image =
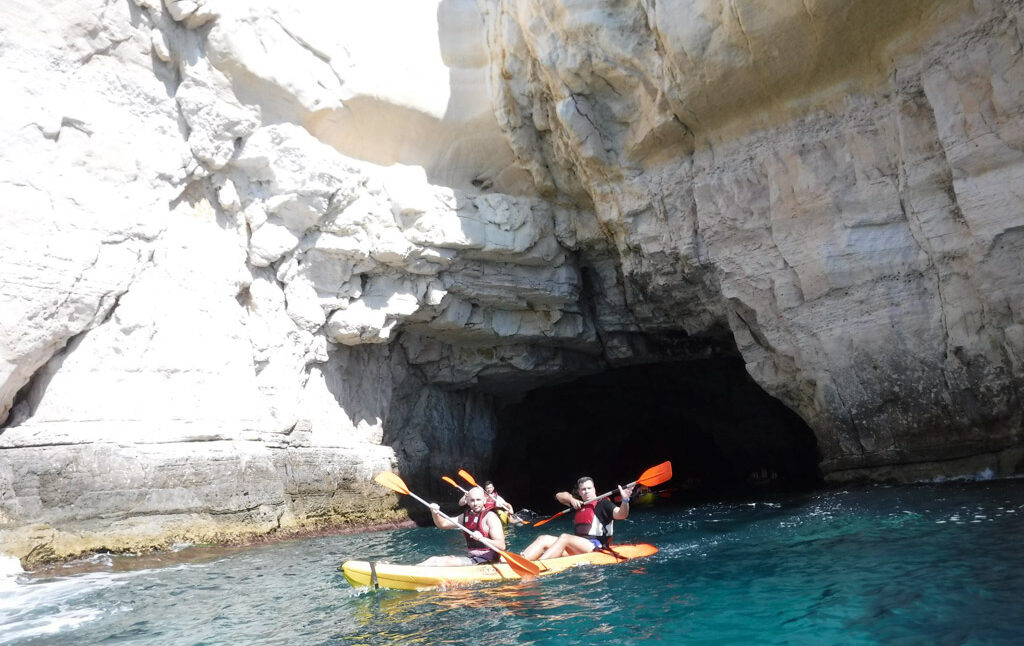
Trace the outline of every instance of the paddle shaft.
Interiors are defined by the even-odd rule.
[[[458,473],[462,477],[468,481],[474,487],[479,486],[476,481],[468,472],[461,468]],[[515,513],[510,513],[509,516],[517,520],[524,525],[529,525],[530,523],[524,520]],[[494,502],[497,508],[497,498],[485,490],[485,494]],[[450,483],[457,487],[464,492],[468,494],[468,491],[464,489],[453,481]],[[512,508],[510,504],[506,501],[506,505],[503,509],[510,512]]]
[[[473,532],[454,519],[438,509],[437,513],[444,518],[455,525],[464,532],[496,552],[504,554],[505,550],[500,549],[489,540],[481,534],[481,538],[477,539],[473,536]],[[431,504],[411,491],[408,494],[432,510]]]
[[[546,519],[535,524],[535,526],[546,523],[570,511],[573,511],[573,508],[569,507]],[[609,497],[618,491],[618,487],[617,489],[601,494],[590,501],[586,501],[584,504]],[[624,489],[637,484],[638,481],[634,481],[622,487]]]
[[[498,502],[496,497],[490,494],[484,492],[492,502],[494,502],[496,510],[498,507]],[[502,507],[500,508],[507,512],[512,508],[510,504],[506,502],[506,507]],[[521,522],[527,524],[514,513],[509,515],[510,517],[515,518]],[[463,490],[467,493],[469,491]]]
[[[450,483],[452,484],[465,494],[469,494],[469,490],[462,487],[453,481]],[[497,499],[493,495],[489,494],[485,490],[485,494],[497,505]],[[511,516],[519,518],[515,514]],[[477,484],[473,486],[478,486]]]
[[[518,514],[511,513],[507,516],[518,521],[524,525],[529,525],[530,523],[522,519]],[[495,504],[495,509],[497,509],[497,499],[489,494],[487,494]],[[510,505],[506,507],[501,508],[507,513],[511,507]]]

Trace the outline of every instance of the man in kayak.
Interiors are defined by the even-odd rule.
[[[496,491],[492,481],[484,481],[483,488],[487,497],[485,504],[485,509],[494,509],[498,514],[503,524],[507,524],[510,518],[514,517],[514,508],[501,496]],[[466,506],[468,499],[468,493],[462,496],[459,501],[459,506]],[[518,519],[514,519],[520,524],[523,522]]]
[[[510,515],[514,513],[512,506],[501,496],[496,491],[492,481],[485,481],[483,487],[486,497],[485,508],[490,509],[495,509],[507,511]],[[459,499],[459,506],[466,506],[468,503],[468,492]]]
[[[499,549],[506,550],[505,540],[502,523],[492,508],[485,508],[487,497],[483,489],[478,486],[469,490],[465,497],[468,508],[457,519],[464,526],[473,532],[472,536],[465,534],[468,552],[467,556],[448,555],[431,557],[419,564],[430,566],[457,566],[472,565],[497,561],[499,557],[498,553],[478,540],[484,537]],[[458,529],[457,525],[439,514],[440,509],[438,504],[434,503],[430,505],[432,519],[439,529]]]
[[[577,481],[578,498],[567,492],[558,492],[555,497],[560,503],[576,510],[574,517],[575,534],[563,534],[559,536],[541,535],[522,552],[523,556],[531,560],[547,559],[589,552],[608,546],[613,534],[613,520],[625,520],[629,514],[629,503],[633,485],[618,488],[622,500],[618,506],[606,498],[596,499],[596,489],[592,478],[584,476]]]
[[[514,510],[511,504],[506,501],[503,497],[496,492],[494,485],[491,481],[486,481],[483,486],[485,493],[488,497],[489,501],[488,505],[496,508],[500,510],[505,510],[510,516],[514,514]]]

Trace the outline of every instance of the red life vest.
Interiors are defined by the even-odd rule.
[[[483,518],[491,511],[485,507],[479,514],[474,514],[468,510],[462,514],[463,521],[462,524],[471,531],[480,531],[485,537],[490,538],[482,527]],[[493,551],[487,546],[473,538],[468,533],[464,533],[468,549],[473,553],[478,553],[484,551]]]
[[[575,514],[574,518],[575,534],[579,536],[590,537],[605,539],[611,536],[613,532],[613,521],[610,521],[606,524],[602,524],[596,513],[596,506],[602,501],[598,500],[594,500],[584,504]]]
[[[498,499],[502,497],[500,495],[496,490],[491,494],[485,494],[486,498],[485,502],[484,509],[498,509]]]

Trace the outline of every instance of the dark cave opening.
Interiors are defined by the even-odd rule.
[[[760,388],[745,371],[742,359],[734,355],[616,368],[561,384],[534,389],[519,400],[500,407],[492,473],[498,488],[513,504],[543,513],[555,510],[554,492],[571,489],[580,475],[592,476],[600,494],[639,477],[646,469],[669,459],[673,464],[673,480],[654,488],[667,490],[666,499],[713,499],[754,492],[812,488],[820,483],[817,445],[812,431],[801,418]]]

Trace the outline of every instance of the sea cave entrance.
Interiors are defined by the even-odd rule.
[[[646,468],[671,459],[675,477],[663,486],[675,488],[674,499],[717,498],[757,490],[812,487],[820,482],[817,445],[812,431],[801,418],[761,389],[747,373],[738,355],[617,368],[564,383],[532,389],[517,401],[500,406],[492,473],[495,480],[517,505],[550,509],[553,492],[570,488],[580,474],[594,477],[600,494],[639,476]]]

